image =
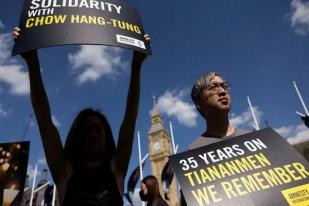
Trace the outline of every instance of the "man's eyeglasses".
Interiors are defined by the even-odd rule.
[[[226,81],[222,82],[214,82],[210,84],[206,87],[207,90],[216,91],[216,92],[220,90],[219,89],[220,87],[226,91],[229,91],[231,87],[231,83],[230,83]]]

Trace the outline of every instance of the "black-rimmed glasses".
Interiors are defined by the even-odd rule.
[[[229,91],[231,87],[231,83],[227,81],[223,81],[225,82],[214,82],[209,84],[206,88],[207,89],[213,91],[217,91],[215,92],[219,91],[219,89],[220,87],[226,91]]]

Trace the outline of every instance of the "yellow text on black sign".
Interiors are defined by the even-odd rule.
[[[134,33],[141,34],[141,30],[139,26],[131,23],[115,19],[111,19],[107,20],[104,17],[100,16],[96,16],[76,15],[71,15],[70,18],[69,23],[74,24],[81,24],[94,25],[105,26],[109,25],[114,28],[124,30],[126,30]],[[31,17],[27,19],[26,20],[26,28],[28,29],[33,27],[54,25],[66,23],[67,19],[67,15],[45,15],[47,16],[43,16]]]
[[[206,168],[197,170],[184,174],[192,188],[191,193],[200,206],[213,204],[214,203],[220,202],[227,198],[230,199],[235,198],[259,191],[273,188],[280,185],[287,184],[297,181],[309,178],[309,172],[302,163],[296,162],[291,163],[280,166],[273,166],[268,158],[263,153],[259,153],[216,165],[210,166]],[[220,180],[221,182],[215,184],[214,182]],[[223,191],[219,195],[218,191]],[[254,170],[259,170],[258,172],[254,172]],[[244,173],[248,173],[245,175],[241,175]],[[265,170],[265,167],[270,168]],[[194,187],[200,187],[195,189]]]

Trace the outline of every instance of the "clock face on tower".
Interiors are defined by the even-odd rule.
[[[154,151],[157,152],[161,149],[161,145],[160,140],[159,142],[158,140],[154,142],[153,147]]]

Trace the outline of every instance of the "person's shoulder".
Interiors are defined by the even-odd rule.
[[[216,140],[217,138],[210,137],[200,136],[194,140],[187,148],[189,150],[195,149],[200,147],[208,145],[214,143],[219,140]]]
[[[252,131],[240,128],[235,128],[235,131],[232,136],[234,137],[242,135],[249,133],[253,132]]]
[[[203,137],[200,136],[198,137],[191,143],[187,146],[187,149],[190,150],[197,148],[201,141],[202,142],[203,141]]]
[[[228,136],[223,137],[219,138],[214,137],[210,136],[207,136],[204,134],[196,138],[187,148],[189,150],[191,150],[204,146],[219,142],[230,138],[235,137],[249,133],[253,132],[252,131],[244,129],[239,128],[235,128],[235,129],[234,133]]]

